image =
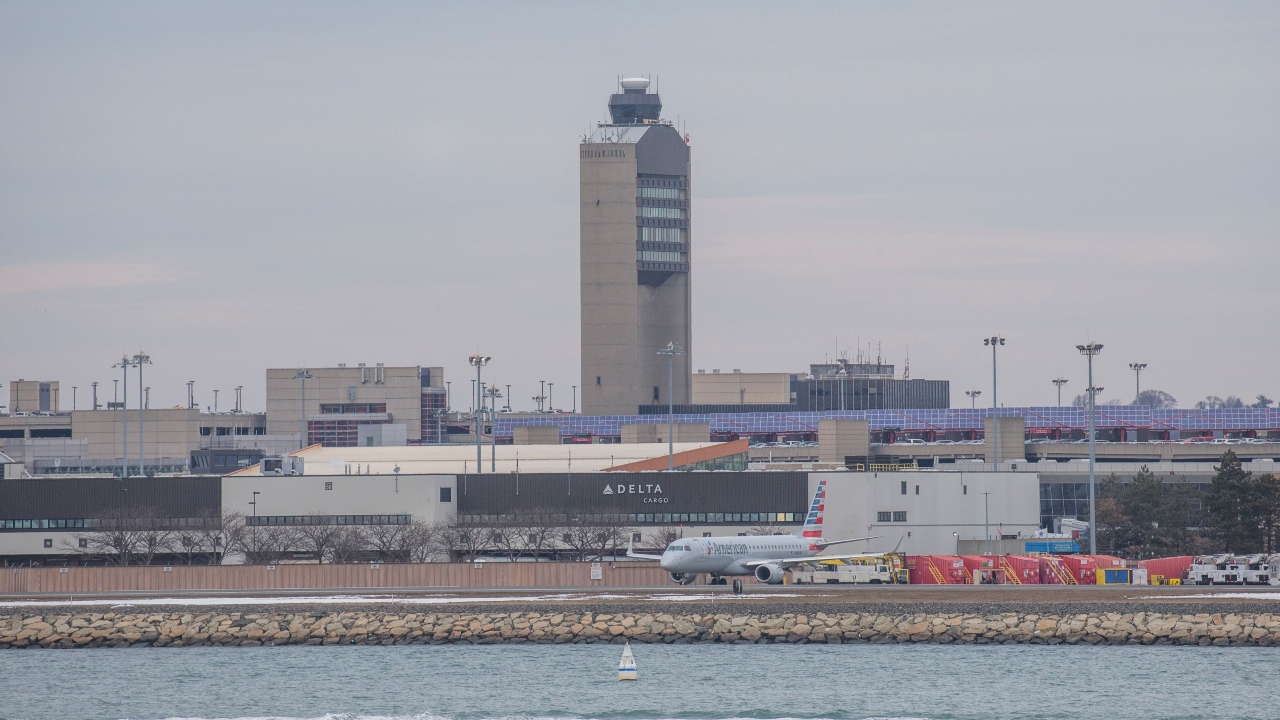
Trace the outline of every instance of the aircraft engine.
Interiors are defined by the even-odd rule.
[[[686,585],[691,583],[696,579],[696,575],[691,573],[671,572],[668,574],[672,581],[681,585]]]
[[[755,576],[758,581],[768,584],[778,584],[782,583],[784,575],[784,570],[780,565],[770,564],[764,564],[756,567],[755,572]]]

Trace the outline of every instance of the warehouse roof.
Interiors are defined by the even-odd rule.
[[[395,474],[397,466],[401,475],[476,473],[476,449],[474,445],[433,445],[377,447],[326,447],[314,445],[289,454],[304,459],[303,471],[306,475]],[[623,444],[498,445],[482,447],[482,472],[596,472],[668,456],[667,443]],[[717,455],[716,450],[723,449],[727,452],[741,452],[735,443],[674,443],[677,465],[681,464],[680,454],[695,452],[698,460]],[[254,465],[231,475],[260,475],[260,465]]]

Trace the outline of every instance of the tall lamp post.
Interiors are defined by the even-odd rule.
[[[148,364],[152,364],[149,356],[141,351],[133,356],[132,360],[138,369],[139,375],[139,411],[138,415],[139,429],[139,451],[138,455],[139,475],[145,475],[144,464],[144,441],[143,435],[144,429],[144,409],[147,405],[144,401],[143,374],[143,365]]]
[[[668,433],[669,447],[669,471],[674,470],[673,429],[673,365],[675,356],[683,354],[683,348],[671,341],[668,346],[656,352],[660,355],[666,355],[668,358],[669,370],[669,386],[668,399],[669,411],[668,415],[669,425]]]
[[[1135,373],[1135,406],[1139,402],[1141,393],[1140,384],[1140,373],[1148,365],[1145,363],[1130,363],[1129,366]]]
[[[1096,389],[1094,385],[1092,375],[1092,361],[1094,356],[1098,355],[1103,347],[1101,343],[1090,343],[1077,346],[1078,351],[1087,357],[1088,367],[1088,388],[1087,392],[1088,408],[1089,468],[1089,520],[1090,554],[1096,555],[1095,469],[1096,459],[1095,410]]]
[[[256,533],[257,524],[256,521],[256,514],[257,496],[262,493],[259,491],[252,491],[252,499],[249,504],[253,507],[253,537],[254,554],[255,556],[254,561],[256,564],[257,558],[258,547]]]
[[[121,368],[122,372],[122,378],[124,385],[124,393],[125,401],[119,404],[122,414],[122,437],[123,459],[123,468],[122,477],[129,477],[128,442],[127,401],[127,371],[131,364],[127,355],[122,357],[120,362],[112,366],[114,368]]]
[[[998,471],[1000,456],[999,435],[997,389],[997,347],[1005,344],[1005,339],[1000,335],[984,338],[984,345],[990,346],[992,350],[993,370],[993,389],[992,400],[993,432],[992,459]]]
[[[1066,384],[1069,381],[1065,378],[1060,377],[1050,381],[1055,385],[1057,389],[1057,406],[1061,408],[1061,391],[1062,385]]]
[[[309,370],[300,368],[295,374],[294,379],[299,379],[301,382],[301,406],[300,411],[301,415],[300,442],[299,450],[305,448],[307,439],[306,401],[305,386],[306,380],[314,378],[314,376]]]
[[[477,392],[475,408],[475,431],[477,460],[476,465],[477,473],[482,472],[482,445],[481,441],[482,429],[483,398],[479,395],[481,386],[481,370],[492,358],[474,353],[469,358],[469,363],[476,368],[476,383]]]
[[[964,393],[971,398],[971,409],[976,409],[976,397],[981,395],[982,391],[978,390],[969,390]]]

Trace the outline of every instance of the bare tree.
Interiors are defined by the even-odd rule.
[[[440,548],[449,554],[450,558],[470,562],[490,547],[492,538],[490,529],[486,527],[460,524],[455,521],[439,526],[436,536]]]
[[[310,524],[296,526],[297,539],[299,544],[299,549],[313,555],[318,563],[322,563],[331,556],[334,547],[342,533],[342,527],[327,522],[332,519],[317,512],[313,512],[312,517],[320,519],[323,524]]]
[[[416,541],[415,534],[420,531],[420,522],[404,524],[397,524],[375,525],[364,528],[365,541],[369,549],[377,552],[380,560],[384,562],[412,562],[411,558],[413,545]]]
[[[526,537],[525,529],[522,524],[514,522],[490,529],[490,543],[496,550],[504,555],[509,561],[514,562],[526,551],[525,537]]]
[[[440,545],[438,541],[439,529],[434,525],[416,519],[408,526],[409,531],[404,540],[404,546],[405,558],[407,562],[421,563],[434,561],[438,558]]]
[[[768,519],[756,522],[748,530],[748,535],[753,536],[768,536],[788,534],[774,522],[772,515],[768,515]]]
[[[96,530],[75,535],[76,545],[74,549],[80,554],[98,557],[107,563],[117,565],[133,565],[144,559],[148,564],[168,541],[167,530],[161,529],[156,508],[116,508],[102,512]]]
[[[526,518],[519,529],[522,535],[524,550],[533,556],[535,562],[539,560],[543,554],[554,552],[556,545],[556,540],[565,531],[552,519],[556,516],[548,511],[533,511]]]
[[[662,550],[681,537],[678,527],[668,525],[664,525],[650,532],[648,542],[650,547]]]
[[[599,559],[606,555],[612,555],[625,545],[632,529],[625,524],[625,516],[617,515],[582,515],[574,518],[564,530],[562,538],[578,560]]]
[[[246,564],[275,564],[286,558],[301,545],[302,539],[294,527],[282,526],[263,526],[249,529],[256,532],[247,532],[242,535],[234,549],[243,555]]]
[[[365,528],[358,526],[349,526],[337,526],[338,530],[333,539],[330,555],[330,561],[334,563],[347,563],[359,561],[362,555],[368,551],[369,545]]]
[[[205,557],[203,541],[199,533],[192,529],[188,530],[175,531],[173,536],[172,543],[173,550],[183,558],[184,565],[195,565],[197,560]]]
[[[233,554],[244,549],[244,542],[248,528],[243,514],[239,512],[224,512],[218,519],[198,529],[195,533],[199,538],[202,549],[207,555],[208,564],[220,564],[225,561],[228,554]],[[218,517],[215,513],[209,517]]]

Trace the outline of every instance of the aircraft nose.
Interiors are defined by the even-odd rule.
[[[661,568],[664,570],[670,571],[674,562],[674,558],[669,554],[664,554],[659,562]]]

